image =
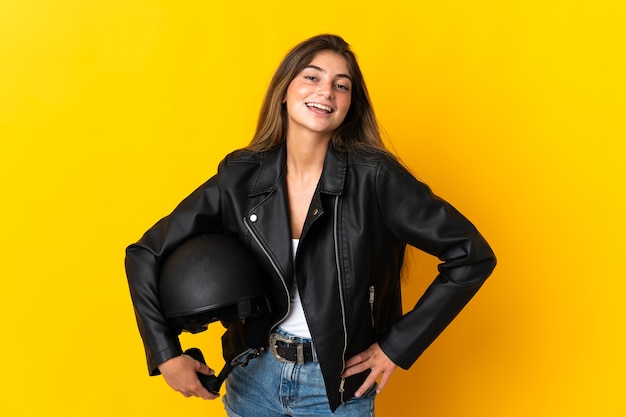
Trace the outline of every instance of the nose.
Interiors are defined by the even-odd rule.
[[[333,88],[332,81],[328,80],[330,81],[325,81],[320,83],[318,87],[318,94],[322,95],[324,97],[328,98],[332,98],[333,96]]]

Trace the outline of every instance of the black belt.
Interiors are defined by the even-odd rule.
[[[282,362],[289,362],[301,364],[309,362],[313,362],[314,358],[312,345],[310,342],[306,343],[299,343],[277,333],[271,333],[270,338],[269,347],[271,352],[275,359]]]

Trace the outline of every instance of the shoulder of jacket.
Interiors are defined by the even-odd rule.
[[[231,152],[225,156],[219,164],[218,172],[235,168],[241,169],[247,166],[250,168],[256,168],[260,166],[265,158],[265,153],[253,151],[243,148]]]
[[[407,172],[406,168],[392,155],[381,151],[368,149],[356,149],[348,152],[348,165],[356,168],[357,169],[371,169],[384,172],[396,173]]]
[[[263,159],[263,152],[252,151],[246,148],[242,148],[233,151],[226,155],[223,161],[227,163],[236,162],[243,162],[260,163]]]

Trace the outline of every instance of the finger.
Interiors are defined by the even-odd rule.
[[[396,368],[390,370],[383,373],[378,386],[377,389],[377,393],[379,393],[384,389],[388,382],[394,369]]]
[[[187,398],[192,397],[197,397],[201,398],[205,400],[214,399],[220,395],[216,395],[210,392],[201,384],[199,380],[180,392]]]
[[[397,364],[396,366],[391,360],[387,367],[383,370],[382,375],[380,379],[379,385],[377,389],[377,393],[380,393],[385,387],[389,381],[392,375],[397,368]]]
[[[355,393],[355,397],[360,398],[363,393],[367,392],[376,381],[376,379],[378,375],[373,376],[374,372],[371,372],[364,382],[358,389]]]
[[[196,371],[205,375],[214,375],[214,370],[210,368],[205,364],[196,361],[196,365],[195,369]]]
[[[201,387],[201,389],[197,391],[196,396],[201,398],[205,400],[210,400],[218,397],[220,396],[212,393],[211,393],[203,387]]]
[[[346,362],[344,373],[341,377],[345,377],[359,373],[371,368],[372,368],[371,363],[372,356],[369,350],[354,356],[348,360]]]
[[[345,367],[348,368],[363,362],[363,361],[367,360],[368,357],[367,352],[363,352],[352,357],[346,361]]]
[[[342,378],[346,378],[353,375],[360,373],[372,367],[368,365],[368,362],[360,362],[356,364],[349,367],[345,369],[341,376]]]
[[[186,392],[193,396],[201,398],[205,400],[217,398],[220,395],[216,395],[208,391],[205,386],[201,383],[200,379],[196,373],[193,378],[185,391]],[[212,369],[200,362],[196,361],[196,371],[207,375],[211,375],[214,373]]]

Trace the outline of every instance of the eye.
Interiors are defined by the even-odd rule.
[[[340,84],[336,84],[336,88],[346,91],[350,91],[350,87],[348,85],[339,83]]]
[[[304,75],[303,77],[307,80],[312,81],[316,81],[317,79],[317,77],[313,75]]]

